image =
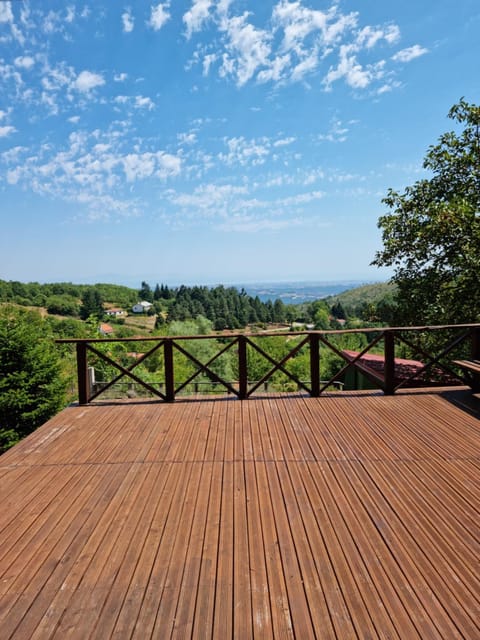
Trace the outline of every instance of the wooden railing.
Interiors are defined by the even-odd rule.
[[[300,389],[316,398],[343,378],[349,369],[356,370],[386,394],[392,394],[402,387],[422,387],[437,384],[464,384],[473,386],[473,378],[452,364],[453,355],[460,351],[473,359],[480,359],[480,323],[438,326],[348,329],[336,331],[268,332],[253,334],[240,334],[193,336],[162,336],[143,338],[105,339],[61,339],[56,343],[76,345],[79,404],[88,404],[126,377],[142,387],[150,394],[170,403],[201,374],[240,399],[247,399],[270,380],[277,371],[281,372]],[[153,344],[145,353],[136,356],[135,361],[126,366],[116,361],[102,349],[113,343],[140,343]],[[89,354],[119,371],[116,376],[95,390],[89,382]],[[158,351],[162,357],[162,384],[154,384],[143,379],[134,372],[135,368]],[[322,381],[320,375],[320,359],[321,345],[335,353],[344,364],[330,379]],[[398,344],[406,345],[402,348],[422,358],[422,366],[399,378],[397,370],[399,361],[395,354]],[[278,361],[258,344],[279,335],[288,340],[298,339],[295,346]],[[202,362],[188,350],[188,342],[201,340],[219,340],[224,346],[206,361]],[[213,362],[229,351],[233,352],[239,379],[233,381],[225,380],[212,369]],[[353,356],[334,343],[337,338],[350,334],[363,334],[368,340],[367,346]],[[309,352],[309,381],[301,380],[287,368],[287,363],[303,349]],[[250,381],[248,350],[256,351],[272,366],[259,380]],[[184,380],[177,380],[174,356],[175,350],[198,368]],[[441,332],[447,335],[446,343],[438,347],[439,340],[434,340],[437,347],[435,355],[422,346],[422,339]],[[378,352],[383,341],[381,372],[373,369],[364,361],[368,352]]]

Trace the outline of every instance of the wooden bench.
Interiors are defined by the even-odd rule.
[[[465,371],[470,374],[472,374],[469,379],[469,386],[475,391],[480,391],[480,360],[469,360],[456,360],[452,361],[452,363]]]

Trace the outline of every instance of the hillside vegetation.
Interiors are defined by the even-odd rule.
[[[171,288],[164,284],[152,287],[144,281],[138,290],[124,286],[112,284],[78,285],[67,283],[42,284],[0,280],[0,303],[11,303],[30,308],[36,308],[44,315],[58,319],[72,319],[68,327],[69,332],[79,328],[72,320],[107,322],[112,324],[118,337],[128,337],[132,332],[149,334],[153,331],[168,332],[168,326],[173,322],[192,320],[202,317],[210,321],[215,331],[243,329],[247,326],[277,324],[291,325],[295,323],[323,329],[338,328],[346,323],[371,322],[388,323],[394,305],[395,287],[387,283],[366,285],[349,290],[340,294],[312,302],[299,304],[286,304],[281,300],[262,302],[258,296],[253,297],[234,287],[182,286]],[[152,304],[144,315],[131,313],[132,306],[141,299]],[[123,309],[124,313],[119,319],[108,317],[107,311],[113,308]]]
[[[395,306],[396,285],[389,282],[364,285],[354,288],[333,296],[330,296],[324,299],[326,303],[332,306],[339,304],[343,307],[347,317],[356,317],[369,321],[377,319],[384,322],[388,322],[390,318],[392,310]]]

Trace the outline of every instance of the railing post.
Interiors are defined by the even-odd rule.
[[[394,333],[388,330],[384,332],[384,393],[388,395],[393,395],[395,391],[395,352]]]
[[[471,333],[471,359],[475,361],[480,360],[480,328],[472,328]],[[476,373],[472,373],[473,382],[472,387],[472,391],[477,394],[480,390],[480,374]]]
[[[480,328],[473,328],[471,332],[471,360],[480,360]]]
[[[242,400],[247,398],[248,390],[248,375],[247,352],[247,341],[246,337],[242,335],[238,339],[238,359],[239,381],[239,398]]]
[[[165,339],[164,344],[164,355],[165,377],[165,394],[167,402],[173,402],[175,399],[174,367],[173,358],[173,342],[169,339]]]
[[[318,334],[310,333],[309,336],[310,358],[310,369],[311,391],[311,397],[318,397],[320,394],[320,369],[319,338]]]
[[[78,394],[79,405],[84,405],[88,404],[89,398],[89,382],[87,362],[87,344],[84,342],[76,342],[77,366]]]

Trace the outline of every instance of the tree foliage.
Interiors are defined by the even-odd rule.
[[[101,294],[98,289],[89,287],[85,291],[82,297],[82,304],[80,308],[80,317],[85,320],[92,316],[101,319],[104,314],[103,299]]]
[[[408,324],[425,323],[431,324],[479,321],[480,316],[480,107],[462,100],[449,111],[449,117],[459,125],[460,131],[450,131],[440,137],[438,143],[428,149],[423,167],[432,172],[431,178],[420,180],[400,193],[391,189],[383,201],[392,212],[380,218],[378,224],[383,234],[383,249],[377,253],[373,264],[380,266],[393,266],[395,270],[393,279],[397,286],[397,322]]]
[[[59,355],[51,338],[48,324],[35,312],[22,310],[11,306],[5,306],[0,309],[0,452],[34,430],[58,411],[65,403],[65,381],[62,376]]]

